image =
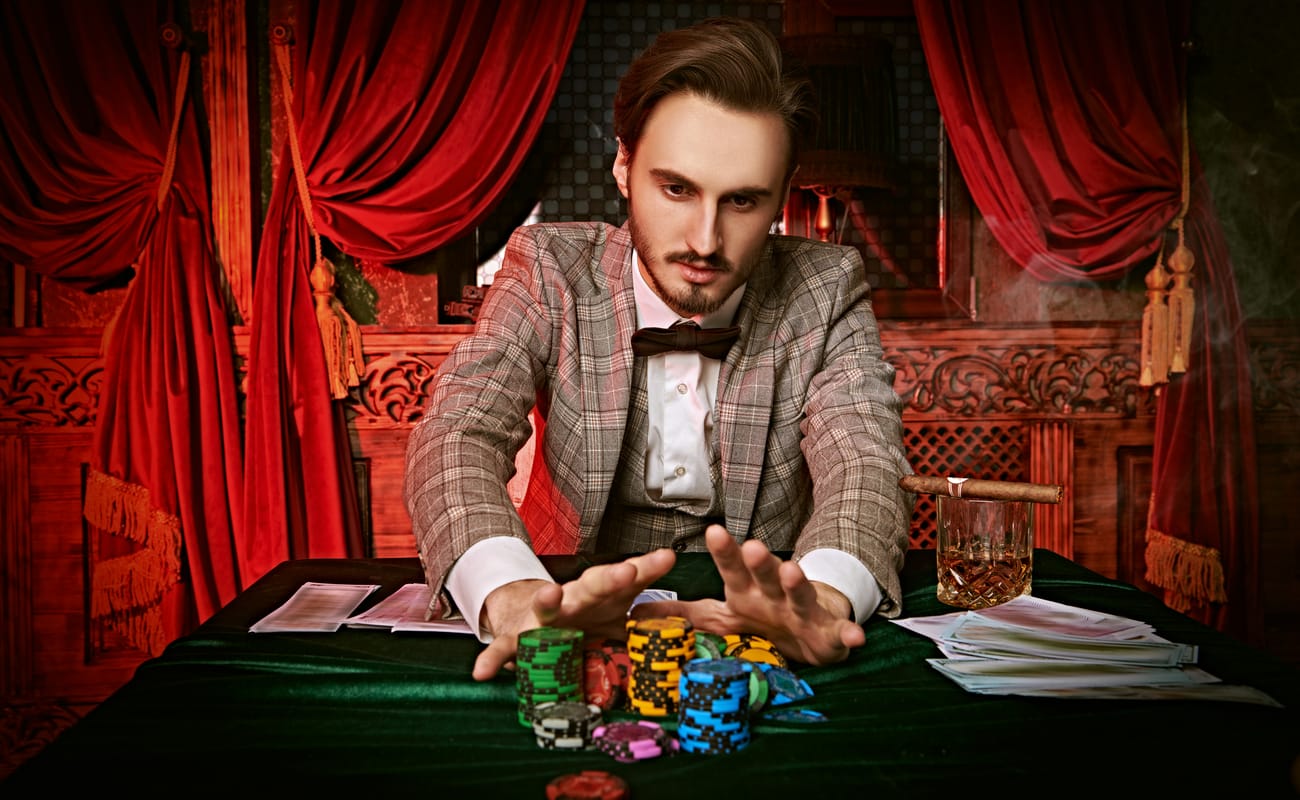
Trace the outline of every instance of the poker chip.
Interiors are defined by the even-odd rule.
[[[609,722],[597,727],[592,733],[592,743],[595,748],[623,763],[645,760],[676,752],[680,749],[679,740],[657,723],[648,720]]]
[[[811,698],[814,694],[810,685],[791,670],[765,664],[759,664],[760,669],[765,675],[770,688],[769,705],[774,706],[780,706]]]
[[[757,714],[768,704],[770,692],[770,684],[764,671],[759,667],[763,666],[752,662],[745,662],[749,672],[749,693],[748,706],[750,714]]]
[[[606,711],[625,707],[628,675],[631,668],[631,661],[628,657],[626,644],[620,640],[607,638],[602,640],[591,639],[584,642],[584,691],[586,701],[599,706]]]
[[[801,723],[819,723],[828,721],[827,716],[813,709],[801,708],[779,708],[766,711],[762,714],[762,719],[766,721]]]
[[[724,657],[727,644],[725,637],[717,634],[697,631],[695,638],[695,658],[719,659]]]
[[[721,754],[739,750],[749,743],[750,690],[753,667],[737,658],[693,659],[683,665],[680,681],[677,736],[682,751],[705,754]]]
[[[625,800],[629,795],[629,786],[623,779],[616,775],[601,770],[584,770],[580,772],[558,776],[548,783],[546,797],[550,800]]]
[[[692,623],[686,618],[671,616],[658,618],[632,619],[627,621],[627,656],[631,664],[627,682],[627,700],[630,710],[647,717],[661,717],[675,714],[680,691],[679,682],[682,664],[695,656],[695,634]]]
[[[602,710],[596,705],[574,702],[548,702],[537,704],[532,711],[532,726],[538,746],[547,749],[559,749],[578,750],[587,749],[591,743],[591,731],[602,723]]]
[[[518,722],[525,727],[532,727],[534,709],[538,704],[556,702],[582,702],[584,698],[583,632],[579,630],[553,627],[540,627],[519,633],[516,657],[516,689]]]
[[[784,668],[788,667],[788,662],[771,641],[755,634],[729,634],[724,637],[726,644],[723,655],[759,663],[764,663]]]

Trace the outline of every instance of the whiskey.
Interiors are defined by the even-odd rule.
[[[978,558],[973,558],[959,550],[945,550],[937,553],[938,586],[937,599],[946,604],[968,609],[980,609],[994,606],[1031,591],[1032,567],[1032,555],[1018,557],[1008,554]]]

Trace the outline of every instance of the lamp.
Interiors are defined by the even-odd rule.
[[[814,85],[820,121],[814,143],[802,153],[793,186],[813,191],[819,199],[814,228],[820,240],[831,241],[835,227],[829,201],[838,195],[848,196],[857,188],[893,189],[896,183],[893,175],[897,154],[896,88],[892,57],[892,43],[880,37],[845,34],[810,34],[782,37],[782,48],[786,53],[804,64]]]

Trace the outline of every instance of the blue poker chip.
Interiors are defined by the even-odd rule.
[[[779,708],[767,710],[763,713],[761,718],[765,721],[786,722],[802,724],[809,723],[820,723],[828,721],[828,717],[820,712],[806,708]]]
[[[764,670],[771,690],[768,702],[768,706],[778,706],[793,703],[813,697],[814,693],[811,687],[807,682],[792,671],[786,668],[772,666]]]

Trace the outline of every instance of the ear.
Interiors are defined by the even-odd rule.
[[[630,156],[624,144],[620,140],[618,144],[618,150],[615,161],[612,168],[612,172],[619,190],[624,198],[628,198],[629,194],[628,183],[628,175],[630,163]]]

